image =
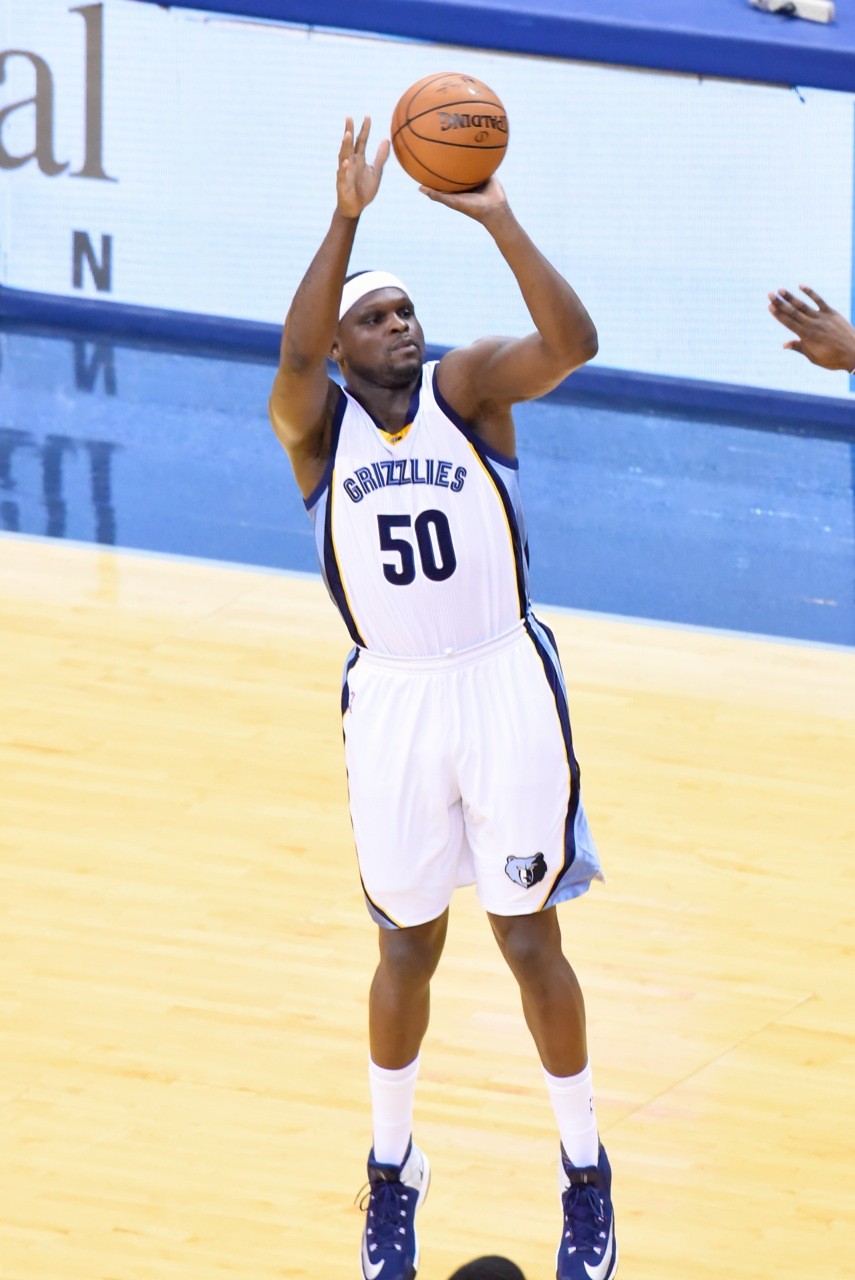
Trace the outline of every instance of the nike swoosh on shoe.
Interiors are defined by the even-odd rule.
[[[583,1264],[587,1273],[591,1280],[604,1280],[609,1273],[613,1258],[614,1236],[614,1222],[613,1218],[610,1227],[609,1235],[603,1257],[600,1263],[593,1267],[587,1263]]]
[[[368,1256],[367,1242],[363,1236],[361,1251],[361,1259],[363,1274],[365,1280],[377,1280],[384,1266],[384,1260],[372,1265]]]

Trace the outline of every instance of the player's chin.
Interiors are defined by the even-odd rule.
[[[424,363],[424,353],[416,346],[399,349],[391,355],[386,366],[387,385],[394,386],[402,386],[407,384],[421,369]]]

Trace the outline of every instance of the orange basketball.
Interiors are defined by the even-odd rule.
[[[508,141],[508,124],[504,107],[496,94],[477,78],[455,73],[439,73],[424,78],[409,88],[402,96],[395,109],[391,129],[392,143],[397,159],[408,174],[422,185],[444,192],[460,192],[479,186],[491,176],[503,159]]]

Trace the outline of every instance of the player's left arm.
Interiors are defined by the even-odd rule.
[[[596,326],[575,291],[535,245],[514,216],[496,177],[476,191],[449,195],[421,188],[430,198],[479,221],[490,234],[516,278],[536,331],[524,338],[488,338],[447,354],[441,362],[439,378],[442,394],[464,419],[476,422],[485,404],[502,408],[544,395],[598,353]]]

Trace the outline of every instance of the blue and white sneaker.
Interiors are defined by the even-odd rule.
[[[361,1264],[363,1280],[414,1280],[419,1262],[419,1249],[415,1228],[415,1214],[426,1196],[430,1179],[429,1162],[411,1140],[401,1166],[378,1163],[374,1158],[373,1148],[368,1160],[369,1183],[366,1196],[361,1203],[367,1214],[361,1249]]]
[[[618,1253],[615,1235],[611,1197],[611,1168],[604,1148],[600,1144],[597,1166],[577,1168],[569,1160],[562,1146],[559,1167],[559,1183],[564,1219],[564,1231],[556,1258],[556,1280],[611,1280],[617,1271]]]

